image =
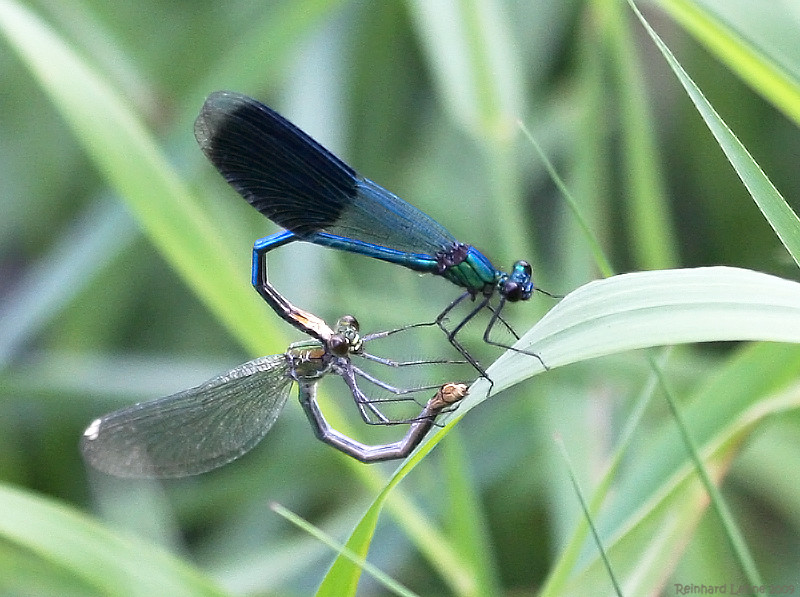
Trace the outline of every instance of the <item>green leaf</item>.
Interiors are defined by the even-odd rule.
[[[664,345],[712,341],[757,340],[800,343],[800,284],[762,273],[730,267],[709,267],[624,274],[586,284],[568,295],[542,318],[514,347],[538,354],[549,369],[621,352]],[[365,557],[382,506],[390,490],[472,409],[487,399],[488,382],[482,379],[475,383],[456,411],[444,419],[444,427],[429,437],[398,470],[372,504],[347,543],[349,549]],[[509,350],[487,370],[494,382],[491,392],[496,393],[545,370],[538,358]],[[332,568],[320,594],[333,595],[332,587],[351,595],[357,583],[359,571],[340,556]],[[695,503],[701,501],[702,492],[693,484],[681,487],[693,491]],[[740,421],[724,437],[738,435],[742,428]],[[683,477],[685,481],[693,471],[687,462]],[[677,438],[672,449],[681,451],[684,447]],[[463,593],[471,594],[467,586]]]
[[[721,61],[754,89],[800,126],[800,83],[791,69],[797,66],[789,62],[781,64],[776,57],[765,51],[764,44],[771,40],[758,38],[761,28],[751,27],[741,30],[734,27],[722,17],[699,2],[686,0],[660,0],[659,4],[680,24]],[[796,16],[787,5],[781,7],[781,3],[774,3],[768,10],[777,12],[776,18],[791,22]],[[753,18],[747,3],[741,5],[744,21]],[[767,34],[777,34],[775,26],[766,28]],[[789,32],[794,31],[789,24]]]
[[[51,30],[24,7],[10,0],[0,0],[0,31],[36,77],[99,170],[134,212],[157,248],[205,303],[234,334],[256,354],[263,349],[263,338],[274,334],[262,304],[248,286],[241,283],[242,268],[236,266],[237,261],[212,222],[198,206],[197,202],[130,107],[89,64],[76,54]]]
[[[629,273],[591,282],[572,292],[542,318],[514,347],[538,354],[548,367],[552,368],[625,351],[658,346],[698,342],[748,340],[800,342],[800,284],[774,276],[744,269],[720,266],[712,267]],[[544,369],[537,359],[508,351],[488,370],[495,382],[495,392],[517,383]]]
[[[514,131],[516,119],[524,113],[521,71],[512,41],[511,29],[500,6],[495,0],[476,1],[430,0],[412,0],[409,4],[435,80],[446,107],[457,122],[480,138],[501,140],[510,138]]]
[[[657,46],[685,89],[695,106],[756,203],[796,263],[800,266],[800,220],[749,153],[717,113],[688,75],[665,44],[643,17],[631,0],[630,5],[646,30]]]
[[[54,501],[7,486],[0,485],[0,509],[4,514],[0,519],[0,535],[7,541],[47,562],[49,567],[66,571],[78,585],[83,585],[90,594],[125,597],[138,595],[203,596],[221,596],[226,594],[200,573],[169,554],[147,543],[115,534],[83,514]]]

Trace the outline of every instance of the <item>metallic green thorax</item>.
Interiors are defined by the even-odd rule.
[[[469,246],[466,258],[458,264],[450,265],[440,274],[453,283],[463,287],[473,294],[493,292],[500,277],[504,274],[496,269],[485,256],[473,247]]]

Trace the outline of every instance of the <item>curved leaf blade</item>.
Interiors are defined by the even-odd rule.
[[[0,510],[6,514],[0,518],[0,536],[10,543],[28,550],[44,560],[69,571],[80,583],[94,588],[99,595],[168,595],[192,597],[220,597],[226,594],[196,570],[151,544],[118,535],[81,513],[48,499],[7,486],[0,486]]]
[[[632,0],[628,0],[634,12],[676,75],[708,127],[760,210],[796,263],[800,266],[800,220],[754,159],[703,95],[666,45],[639,12]]]
[[[254,352],[263,350],[263,337],[272,335],[272,327],[259,300],[241,280],[242,269],[236,267],[237,261],[212,221],[198,207],[198,203],[132,109],[100,75],[45,24],[24,7],[10,0],[0,0],[0,31],[40,83],[99,170],[126,201],[158,249],[205,303],[234,334]]]
[[[550,369],[602,356],[656,346],[696,342],[754,340],[800,343],[800,283],[749,270],[720,266],[713,267],[630,273],[591,282],[570,293],[523,336],[514,347],[539,354]],[[473,408],[488,398],[489,383],[482,379],[473,385],[458,409],[447,418],[444,427],[430,436],[395,473],[371,505],[347,542],[348,548],[365,558],[382,507],[390,490]],[[496,393],[543,371],[542,363],[530,356],[508,350],[487,371],[494,381],[492,391]],[[361,571],[340,555],[323,583],[319,595],[337,594],[334,589],[354,591]],[[688,463],[684,477],[693,471]],[[742,430],[740,424],[732,433]]]

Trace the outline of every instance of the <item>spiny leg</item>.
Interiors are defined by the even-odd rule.
[[[420,406],[423,406],[414,396],[406,397],[406,395],[439,388],[439,385],[430,385],[404,389],[396,388],[377,379],[356,367],[353,368],[354,373],[366,379],[375,385],[395,394],[395,397],[391,398],[371,399],[371,405],[377,409],[377,404],[409,401],[413,401]],[[388,420],[380,420],[376,421],[364,418],[365,423],[369,425],[398,425],[412,423],[419,420],[421,415],[415,417],[400,419],[392,419],[385,417]],[[449,407],[444,407],[441,412],[448,412]],[[459,384],[465,387],[468,384]]]
[[[403,396],[440,387],[439,385],[429,385],[412,388],[398,388],[380,380],[363,370],[353,365],[350,367],[355,374],[375,385],[397,396]],[[413,398],[385,399],[372,400],[372,402],[395,402],[405,400],[415,400]]]
[[[448,359],[425,359],[410,361],[398,361],[381,357],[362,351],[358,354],[366,359],[392,367],[398,367],[437,364],[463,364],[468,361],[463,361]],[[368,334],[362,337],[362,342],[365,343],[370,341],[387,337],[411,329],[436,325],[440,327],[438,319],[430,322],[414,323],[390,330]]]
[[[409,394],[421,391],[439,388],[438,385],[423,386],[418,388],[408,389],[397,388],[376,378],[356,367],[348,359],[341,359],[334,367],[334,371],[343,378],[353,397],[362,419],[366,423],[370,425],[392,425],[409,423],[410,419],[391,419],[382,413],[378,406],[382,403],[405,401],[412,401],[418,403],[414,397],[403,397]],[[395,394],[396,398],[376,399],[369,399],[358,386],[356,376],[362,377],[375,385]]]
[[[378,407],[380,403],[411,401],[418,403],[413,397],[401,397],[411,393],[438,388],[438,385],[425,386],[412,389],[400,389],[381,381],[356,367],[343,358],[334,368],[335,372],[341,376],[350,390],[363,421],[370,425],[393,425],[406,423],[409,419],[394,420],[384,415]],[[375,385],[395,394],[397,398],[377,399],[368,398],[358,386],[356,376],[362,377]],[[371,417],[370,413],[374,416],[376,420]]]
[[[478,371],[480,375],[488,380],[493,384],[485,369],[466,349],[455,337],[458,332],[488,304],[490,297],[486,295],[473,310],[469,312],[465,318],[451,331],[444,325],[444,321],[451,310],[467,297],[472,295],[468,292],[466,292],[452,302],[440,314],[435,321],[439,327],[447,336],[449,342],[467,361],[474,368]]]
[[[395,395],[394,397],[389,398],[371,399],[366,397],[359,388],[358,394],[369,402],[363,405],[373,412],[379,412],[378,405],[388,403],[412,401],[421,406],[423,405],[415,398],[407,395],[439,388],[439,385],[429,385],[412,388],[398,388],[376,378],[357,367],[351,366],[353,373],[365,379],[371,383]],[[398,425],[412,423],[419,420],[420,416],[410,418],[396,419],[392,419],[380,413],[379,420],[373,420],[367,417],[361,416],[367,425]]]
[[[397,361],[376,356],[362,351],[357,355],[368,360],[392,367],[396,368],[400,367],[436,364],[464,364],[468,362],[466,361],[446,359],[429,359],[410,361]]]
[[[501,315],[502,310],[506,302],[505,298],[502,298],[497,308],[496,309],[490,305],[487,305],[487,308],[491,311],[493,315],[487,327],[493,326],[495,320],[500,321],[509,332],[514,336],[515,340],[519,340],[520,337],[513,328]]]
[[[376,339],[384,338],[407,330],[422,327],[429,327],[437,324],[436,320],[429,322],[425,322],[410,324],[393,329],[369,334],[362,337],[362,342],[367,342]]]
[[[372,423],[372,419],[369,414],[370,412],[381,422],[385,424],[390,424],[390,419],[384,415],[360,389],[357,384],[353,365],[347,359],[340,359],[341,362],[334,368],[335,372],[342,377],[349,389],[359,411],[361,418],[367,423]]]
[[[492,309],[492,316],[484,332],[483,340],[488,344],[536,358],[541,364],[545,371],[549,371],[549,368],[543,360],[538,354],[498,342],[491,340],[489,336],[494,326],[499,319],[511,332],[518,341],[519,337],[509,325],[501,316],[500,314],[505,301],[501,301],[500,305],[498,306],[497,310]]]

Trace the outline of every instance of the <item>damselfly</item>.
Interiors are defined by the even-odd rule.
[[[363,371],[351,362],[351,356],[356,355],[394,366],[419,364],[425,361],[396,362],[370,355],[363,350],[363,343],[393,332],[385,332],[361,337],[355,317],[343,315],[332,330],[321,318],[296,307],[265,283],[264,290],[274,308],[295,326],[317,338],[292,344],[285,353],[254,359],[193,388],[159,399],[119,410],[92,421],[81,439],[81,449],[86,460],[99,470],[122,477],[179,477],[202,473],[226,464],[251,450],[269,431],[283,408],[293,383],[297,382],[299,400],[318,438],[362,462],[374,462],[405,457],[416,447],[443,410],[463,398],[467,389],[464,384],[444,384],[415,417],[405,421],[392,421],[377,407],[381,402],[369,399],[358,386],[357,378],[363,378],[399,396],[430,388],[403,390],[384,383]],[[316,389],[320,379],[332,373],[344,379],[365,421],[381,424],[409,423],[409,428],[404,438],[392,443],[372,446],[363,444],[332,428],[324,418],[316,401]]]
[[[451,344],[486,378],[486,371],[455,337],[459,331],[485,307],[492,311],[483,337],[487,343],[507,348],[511,347],[491,339],[490,334],[498,320],[517,336],[500,315],[505,303],[529,300],[534,289],[530,264],[517,260],[509,273],[499,270],[475,247],[458,241],[439,223],[379,185],[361,176],[302,131],[274,111],[253,99],[238,93],[223,91],[208,96],[195,124],[195,136],[202,150],[227,181],[255,208],[286,230],[258,240],[254,245],[253,266],[253,283],[258,290],[259,262],[268,251],[297,240],[356,253],[398,264],[413,270],[442,276],[466,290],[440,313],[435,322],[446,334]],[[448,314],[467,297],[478,302],[459,323],[450,329],[445,324]],[[489,301],[499,294],[499,303],[493,307]],[[537,354],[520,351],[540,359]]]

